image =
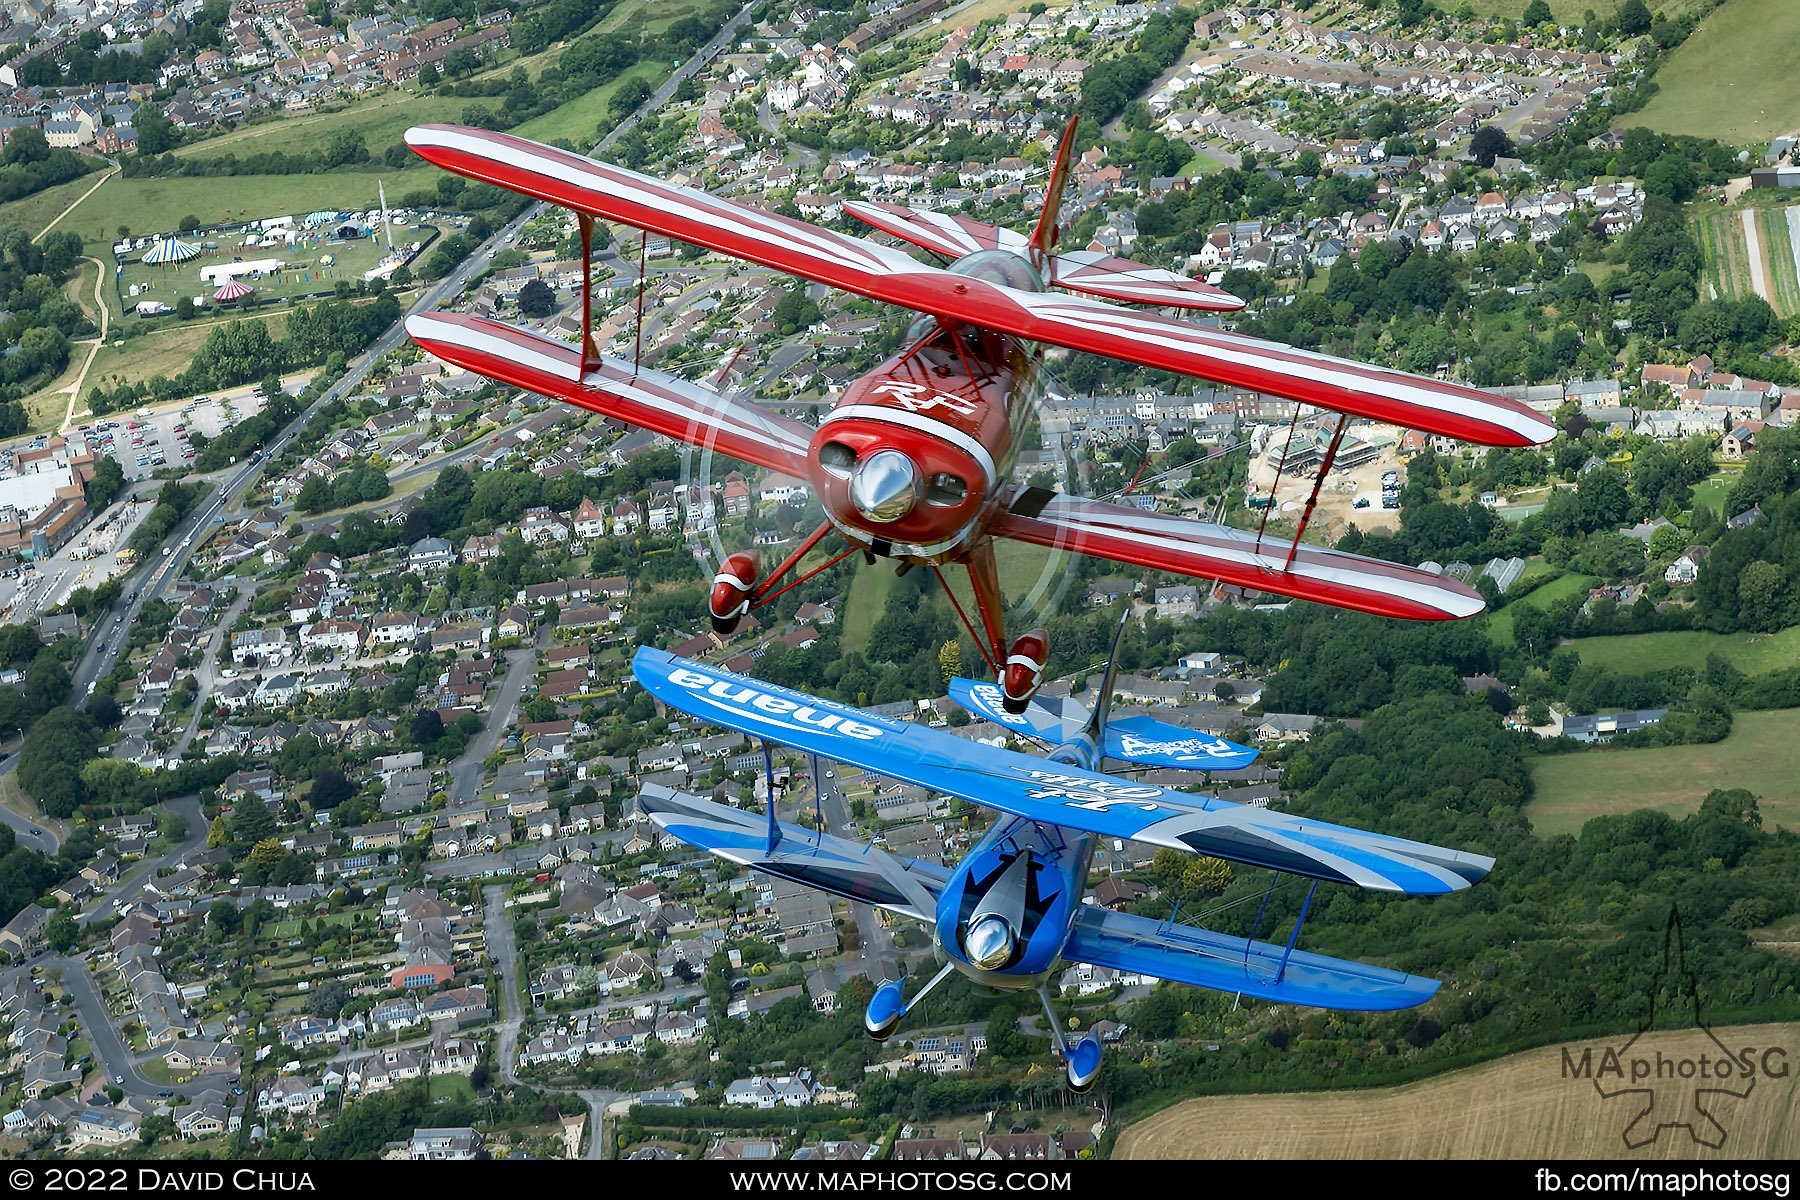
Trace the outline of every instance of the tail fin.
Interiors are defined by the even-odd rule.
[[[1079,118],[1072,115],[1059,144],[1058,153],[1047,184],[1044,208],[1039,220],[1029,239],[1030,256],[1033,264],[1042,270],[1056,242],[1059,232],[1057,223],[1064,189],[1072,167],[1074,138]]]
[[[1122,602],[1119,621],[1086,732],[1096,747],[1104,747],[1106,743],[1106,731],[1124,635],[1132,615],[1131,601],[1127,598]]]

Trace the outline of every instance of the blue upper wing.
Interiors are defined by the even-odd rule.
[[[920,726],[898,723],[838,704],[643,647],[632,664],[638,680],[658,699],[710,723],[854,764],[903,781],[1028,819],[1374,889],[1414,894],[1440,894],[1462,889],[1485,876],[1494,864],[1491,858],[1124,780],[983,745]]]

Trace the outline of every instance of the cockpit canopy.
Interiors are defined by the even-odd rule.
[[[987,249],[964,256],[947,267],[948,272],[1005,286],[1021,291],[1042,292],[1047,290],[1042,276],[1030,261],[1018,254],[1002,249]]]

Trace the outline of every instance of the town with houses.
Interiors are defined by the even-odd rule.
[[[93,853],[0,928],[0,1097],[7,1146],[71,1155],[177,1141],[233,1148],[323,1138],[345,1110],[416,1085],[462,1112],[501,1092],[487,1120],[410,1127],[372,1151],[395,1159],[607,1155],[618,1127],[626,1158],[1051,1160],[1093,1153],[1095,1117],[853,1135],[741,1136],[731,1114],[816,1107],[853,1115],[870,1082],[978,1074],[995,1034],[982,1019],[924,1026],[859,1054],[722,1059],[722,1028],[855,1020],[839,994],[929,960],[928,938],[806,889],[709,860],[641,817],[638,796],[662,788],[780,812],[930,862],[953,863],[981,829],[939,797],[888,779],[778,756],[665,709],[629,682],[630,652],[646,644],[755,674],[845,636],[848,574],[826,574],[722,637],[694,605],[715,544],[791,547],[820,512],[804,481],[719,462],[700,472],[665,440],[450,369],[404,345],[382,356],[357,390],[260,461],[250,491],[143,564],[104,541],[138,617],[8,609],[48,644],[95,646],[115,664],[88,692],[113,708],[84,807],[36,835],[86,839]],[[1509,151],[1553,137],[1633,69],[1635,46],[1561,37],[1403,36],[1281,8],[1177,9],[1172,3],[1043,5],[966,25],[944,0],[877,1],[854,13],[770,3],[649,123],[647,171],[832,224],[850,196],[1016,219],[1042,201],[1043,166],[1085,81],[1152,21],[1182,15],[1186,48],[1122,120],[1197,165],[1267,171],[1288,198],[1260,214],[1187,231],[1168,264],[1215,281],[1260,279],[1273,308],[1377,246],[1491,265],[1505,250],[1623,237],[1645,214],[1643,180],[1546,178],[1509,152],[1476,169],[1465,150],[1480,128],[1505,129]],[[175,50],[143,84],[48,85],[72,49],[184,46],[200,3],[18,0],[0,31],[0,141],[34,125],[54,146],[116,157],[134,152],[140,104],[192,136],[405,87],[459,54],[490,60],[508,51],[512,10],[425,23],[401,5],[229,4],[216,48]],[[898,317],[844,296],[809,296],[770,273],[620,230],[597,262],[594,332],[600,347],[808,411],[899,343]],[[1173,392],[1145,374],[1053,388],[1019,471],[1073,488],[1131,445],[1159,454],[1188,439],[1232,461],[1237,495],[1272,506],[1280,475],[1317,463],[1324,415],[1254,392],[1200,386]],[[1617,369],[1496,386],[1543,413],[1578,414],[1607,438],[1713,439],[1723,459],[1747,459],[1764,429],[1793,425],[1800,394],[1693,359]],[[1118,709],[1249,742],[1271,753],[1243,771],[1145,776],[1258,806],[1282,801],[1281,749],[1307,741],[1326,718],[1261,709],[1265,679],[1231,656],[1194,652],[1117,678]],[[67,562],[143,501],[96,513],[84,497],[117,415],[6,448],[0,459],[0,564]],[[1141,230],[1144,210],[1198,185],[1201,170],[1146,171],[1123,134],[1080,158],[1063,216],[1086,248],[1140,256],[1166,236]],[[541,327],[578,338],[582,273],[572,217],[524,218],[515,243],[453,301],[458,310],[515,319],[530,288],[552,296]],[[1457,449],[1406,430],[1353,423],[1339,523],[1394,524],[1408,461]],[[1084,576],[1076,607],[1126,603],[1176,625],[1216,605],[1258,606],[1273,598],[1159,577]],[[1143,1052],[1120,1007],[1150,990],[1138,976],[1083,965],[1056,981],[1107,1040]],[[1156,897],[1149,852],[1125,842],[1099,853],[1094,900],[1121,910]],[[935,698],[866,703],[872,711],[1000,744],[1007,735]],[[1515,726],[1590,742],[1656,723],[1662,711],[1527,718]],[[1133,497],[1145,509],[1200,513],[1223,501],[1194,471],[1173,471]],[[703,1141],[644,1133],[645,1109],[716,1108]],[[1339,117],[1381,107],[1404,115],[1404,138],[1344,135]],[[1709,546],[1682,542],[1656,569],[1670,588],[1692,586]],[[1505,591],[1522,562],[1431,564]],[[372,502],[335,503],[342,480],[374,468],[392,489]],[[1331,181],[1355,181],[1354,204],[1320,213],[1305,198]],[[1596,588],[1592,600],[1630,605],[1641,584]],[[1653,548],[1667,519],[1621,530]],[[550,1094],[580,1095],[574,1111],[539,1112]],[[147,780],[180,777],[195,787],[157,794]],[[1491,491],[1480,500],[1505,517],[1513,498]]]

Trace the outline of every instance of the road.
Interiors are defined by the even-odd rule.
[[[4,824],[15,831],[17,844],[54,855],[60,848],[63,837],[54,827],[38,824],[4,807],[0,807],[0,824]],[[19,761],[18,746],[13,745],[0,765],[0,779],[16,770]]]
[[[183,735],[169,752],[171,758],[179,759],[197,735],[207,700],[219,682],[218,665],[220,654],[229,652],[227,640],[236,621],[249,607],[254,598],[255,588],[250,586],[240,586],[238,595],[220,618],[205,647],[201,661],[193,673],[200,688],[193,705],[193,711]]]
[[[82,925],[110,921],[115,914],[114,902],[136,891],[144,880],[166,866],[172,866],[184,856],[202,847],[208,835],[209,825],[196,796],[186,796],[165,803],[162,807],[181,816],[186,823],[186,832],[178,842],[157,859],[141,861],[123,873],[119,882],[89,899],[78,919]]]
[[[454,804],[460,806],[473,800],[477,794],[487,757],[495,752],[511,723],[525,686],[531,679],[538,647],[522,647],[505,652],[507,668],[483,729],[450,768],[452,780],[450,795]],[[538,633],[539,646],[547,644],[551,626],[545,625]]]
[[[484,929],[489,959],[496,971],[496,1004],[503,1003],[506,1017],[499,1025],[495,1053],[499,1077],[508,1084],[515,1086],[520,1082],[516,1073],[518,1037],[523,1015],[519,989],[516,942],[511,921],[505,910],[505,888],[495,885],[484,889]]]
[[[83,1034],[89,1039],[105,1085],[122,1079],[121,1088],[141,1101],[136,1107],[143,1112],[150,1111],[167,1085],[157,1083],[142,1075],[102,999],[100,987],[83,960],[69,958],[44,959],[45,971],[61,969],[63,987],[74,1000]],[[189,1095],[207,1088],[224,1089],[229,1086],[228,1072],[221,1071],[208,1075],[197,1075],[181,1085],[180,1090]]]

